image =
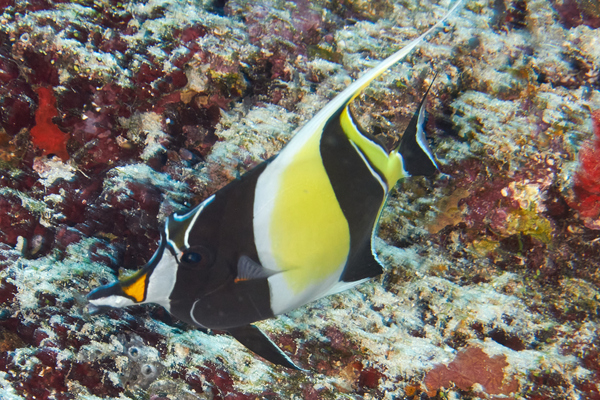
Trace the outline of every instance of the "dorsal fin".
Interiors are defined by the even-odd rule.
[[[430,176],[439,170],[432,152],[427,143],[424,132],[425,118],[426,99],[435,79],[437,73],[428,88],[410,122],[405,131],[397,150],[402,156],[404,170],[411,176]]]
[[[362,92],[371,82],[382,74],[393,65],[403,59],[416,47],[423,42],[428,35],[442,26],[447,19],[460,7],[465,0],[458,0],[445,16],[429,29],[418,37],[371,69],[364,74],[350,85],[325,106],[298,134],[305,129],[314,129],[313,123],[318,125],[326,121],[333,115],[341,110]]]
[[[355,81],[333,99],[296,133],[294,140],[290,142],[291,146],[286,146],[279,155],[284,159],[288,153],[295,153],[315,135],[322,135],[326,125],[332,121],[336,115],[340,116],[339,120],[347,137],[356,144],[367,159],[383,177],[387,186],[392,187],[398,180],[406,175],[403,165],[402,158],[397,149],[390,154],[375,140],[370,139],[370,135],[363,135],[355,125],[353,119],[349,116],[348,105],[374,80],[396,63],[404,59],[414,48],[422,43],[428,35],[437,29],[458,9],[462,6],[465,0],[457,0],[450,10],[442,19],[421,35],[408,43],[398,51],[382,61]]]

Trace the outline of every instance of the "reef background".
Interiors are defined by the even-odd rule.
[[[335,399],[516,398],[532,399],[600,399],[600,79],[600,6],[593,0],[470,0],[447,26],[368,89],[354,105],[363,125],[393,147],[436,70],[439,74],[429,97],[427,130],[444,175],[434,179],[407,179],[392,194],[381,220],[377,250],[386,270],[380,278],[258,325],[308,373],[290,371],[263,362],[223,332],[201,332],[172,319],[158,306],[134,307],[92,317],[85,313],[85,293],[143,265],[155,251],[163,218],[193,206],[240,174],[275,154],[312,115],[364,71],[405,44],[447,13],[449,0],[188,1],[160,0],[134,2],[100,1],[0,0],[0,397],[4,399]]]

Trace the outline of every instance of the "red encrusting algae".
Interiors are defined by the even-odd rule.
[[[518,383],[515,378],[509,379],[505,376],[504,368],[508,366],[505,355],[497,355],[490,358],[480,347],[470,347],[461,351],[456,355],[455,359],[446,366],[442,364],[437,366],[428,372],[424,379],[429,397],[434,397],[439,389],[451,387],[451,383],[461,390],[470,390],[475,384],[479,384],[488,395],[501,395],[506,396],[517,391],[519,387]]]
[[[58,116],[58,112],[56,108],[56,100],[51,88],[42,86],[37,89],[37,93],[39,98],[39,104],[35,115],[36,125],[31,130],[31,137],[33,144],[44,151],[44,154],[55,154],[64,161],[68,160],[70,156],[67,151],[66,144],[68,139],[68,135],[59,129],[52,121],[53,118]]]
[[[593,141],[585,143],[581,148],[579,155],[580,166],[576,174],[573,189],[577,201],[570,205],[579,211],[580,216],[585,219],[597,219],[600,215],[600,110],[595,110],[592,114],[593,128],[595,137]]]

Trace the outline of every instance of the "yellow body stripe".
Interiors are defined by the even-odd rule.
[[[346,261],[350,247],[350,236],[349,227],[337,200],[322,161],[319,148],[320,135],[314,135],[294,157],[293,162],[287,166],[280,178],[280,183],[273,207],[270,226],[271,252],[280,270],[284,271],[284,277],[290,289],[296,294],[301,292],[314,282],[319,281],[339,271]]]
[[[346,136],[353,142],[354,142],[376,169],[377,169],[384,175],[388,188],[393,187],[397,181],[405,176],[401,157],[398,157],[397,150],[388,153],[370,139],[362,135],[354,123],[346,105],[340,116],[340,122]]]
[[[146,284],[146,274],[143,274],[135,279],[133,283],[123,287],[122,289],[125,294],[133,298],[138,303],[143,301],[145,296]]]

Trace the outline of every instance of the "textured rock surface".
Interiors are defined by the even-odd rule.
[[[393,147],[435,71],[440,72],[429,99],[428,133],[445,175],[433,180],[407,179],[392,193],[381,220],[377,250],[386,272],[374,281],[258,324],[309,373],[293,372],[263,362],[224,333],[195,330],[171,318],[158,306],[134,307],[92,317],[85,313],[85,293],[141,266],[154,253],[164,217],[198,203],[223,185],[277,152],[309,118],[358,75],[426,29],[446,12],[449,1],[305,1],[205,1],[79,2],[0,0],[0,398],[5,399],[145,398],[154,399],[326,399],[349,398],[396,399],[453,398],[600,399],[600,223],[598,141],[600,126],[600,7],[592,0],[472,0],[449,25],[368,89],[354,106],[362,124]]]

